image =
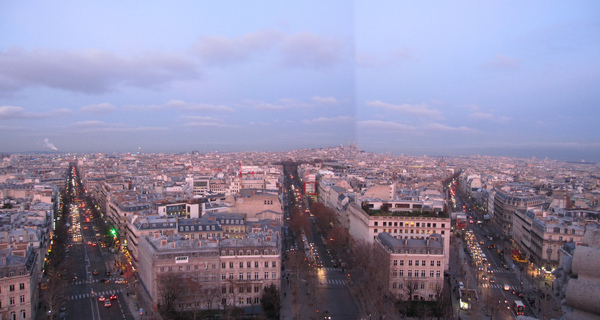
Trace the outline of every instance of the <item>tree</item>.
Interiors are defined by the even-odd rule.
[[[181,298],[183,289],[182,286],[183,282],[181,276],[177,274],[171,273],[166,274],[162,274],[157,277],[158,288],[158,292],[160,299],[160,306],[159,311],[162,317],[166,319],[175,319],[177,316],[177,312],[175,308],[175,302]]]
[[[279,319],[281,304],[280,294],[278,289],[273,283],[269,286],[264,288],[263,293],[261,299],[261,304],[263,312],[268,319]]]
[[[58,319],[58,316],[61,305],[66,302],[66,298],[64,294],[67,290],[68,286],[65,280],[61,279],[57,274],[52,274],[48,279],[46,284],[46,288],[44,294],[44,299],[49,308],[52,319]]]
[[[327,248],[337,255],[341,256],[347,252],[350,247],[350,242],[351,238],[347,229],[338,226],[329,231],[327,235]]]

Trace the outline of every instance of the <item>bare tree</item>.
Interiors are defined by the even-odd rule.
[[[168,273],[166,274],[162,274],[157,277],[158,288],[158,292],[160,299],[160,309],[159,311],[164,319],[170,319],[174,318],[177,314],[175,306],[175,302],[181,299],[183,294],[183,283],[181,275],[174,273]]]
[[[44,294],[44,298],[47,305],[50,311],[51,318],[56,319],[58,318],[58,315],[61,305],[66,302],[66,298],[64,294],[67,290],[68,285],[66,281],[62,279],[55,274],[50,276],[46,284],[46,288]]]

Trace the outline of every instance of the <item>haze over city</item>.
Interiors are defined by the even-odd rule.
[[[393,1],[314,1],[292,2],[251,1],[107,2],[70,1],[55,3],[37,1],[2,3],[0,13],[0,151],[12,153],[36,151],[80,152],[171,152],[208,151],[272,151],[340,145],[355,142],[364,151],[412,155],[463,155],[480,154],[600,162],[600,144],[598,137],[600,70],[600,3],[588,1],[552,2],[547,1],[487,3],[467,1],[456,3]]]

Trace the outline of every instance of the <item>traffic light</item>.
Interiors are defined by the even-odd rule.
[[[115,228],[112,228],[110,231],[111,235],[112,233],[113,238],[116,238],[117,233]]]

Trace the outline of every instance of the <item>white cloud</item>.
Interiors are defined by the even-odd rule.
[[[301,67],[320,68],[332,66],[341,60],[344,49],[342,42],[336,38],[327,38],[311,33],[304,33],[288,34],[270,29],[266,29],[242,35],[238,37],[210,36],[200,38],[193,47],[193,51],[197,54],[201,61],[208,65],[217,65],[222,66],[244,62],[256,56],[263,55],[269,52],[273,52],[284,66],[293,67]]]
[[[391,121],[371,120],[364,120],[362,121],[358,121],[357,124],[361,129],[376,130],[384,130],[405,131],[412,131],[416,129],[415,127],[395,122]]]
[[[82,111],[85,112],[100,114],[104,114],[111,113],[117,110],[117,108],[113,105],[109,103],[99,103],[101,104],[97,104],[87,105],[79,109]]]
[[[476,120],[486,120],[498,123],[504,124],[510,122],[511,118],[504,116],[498,116],[490,113],[480,112],[474,112],[469,114],[469,117]]]
[[[70,110],[65,108],[53,109],[49,111],[45,112],[31,112],[22,107],[14,106],[8,106],[0,106],[0,120],[15,119],[36,119],[56,117],[61,116],[68,115],[74,113]]]
[[[231,112],[235,110],[234,108],[224,105],[217,105],[201,103],[188,102],[181,100],[172,100],[160,105],[137,105],[127,106],[127,108],[130,108],[143,111],[153,111],[169,109],[192,112]]]
[[[305,120],[302,122],[307,123],[347,123],[352,122],[354,121],[354,117],[348,116],[339,116],[337,117],[321,117],[309,120]]]
[[[0,91],[14,91],[35,86],[41,86],[75,92],[94,94],[107,92],[113,90],[120,85],[132,86],[146,88],[153,88],[177,80],[198,78],[199,74],[194,63],[182,57],[153,53],[138,57],[130,58],[119,57],[109,52],[94,49],[65,51],[37,48],[30,50],[14,47],[0,52],[0,78],[4,78],[0,85]]]
[[[378,100],[368,101],[367,100],[366,105],[371,107],[383,109],[404,114],[411,115],[419,117],[432,118],[442,118],[442,112],[434,109],[430,109],[427,104],[413,104],[415,105],[407,104],[403,104],[397,105],[383,102]]]
[[[335,105],[339,104],[339,102],[336,98],[332,97],[325,97],[315,96],[311,98],[311,100],[319,105]]]
[[[435,123],[429,123],[423,126],[424,131],[425,130],[431,131],[452,132],[474,133],[478,132],[478,130],[477,130],[462,126],[458,127],[454,127],[434,122]]]

